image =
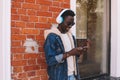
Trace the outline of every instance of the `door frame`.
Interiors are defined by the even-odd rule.
[[[1,44],[0,51],[0,56],[1,54],[0,59],[0,68],[1,66],[0,71],[0,79],[3,80],[11,80],[11,55],[10,57],[11,53],[11,26],[10,28],[11,22],[11,0],[0,0],[0,6],[1,4],[0,9],[0,38],[1,36],[0,41],[0,46]]]

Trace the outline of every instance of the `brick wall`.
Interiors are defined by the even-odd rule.
[[[69,5],[70,1],[68,0],[11,0],[12,7],[11,10],[12,11],[11,18],[12,16],[11,24],[11,28],[12,32],[11,37],[12,41],[11,52],[11,62],[12,68],[11,72],[12,78],[14,80],[47,80],[48,78],[46,70],[47,66],[45,61],[45,57],[43,48],[44,38],[43,33],[45,29],[50,28],[50,25],[53,23],[55,23],[55,19],[61,9],[65,8],[69,8],[70,4]],[[23,47],[23,43],[25,42],[26,38],[31,38],[34,40],[36,40],[39,45],[39,52],[38,54],[34,53],[25,53],[25,47]]]

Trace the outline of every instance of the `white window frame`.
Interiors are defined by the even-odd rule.
[[[11,51],[10,47],[11,49],[11,37],[10,39],[11,35],[11,26],[10,28],[11,20],[11,0],[0,0],[0,80],[11,80],[11,56],[10,58]]]
[[[120,61],[119,63],[120,59],[120,0],[111,0],[111,76],[116,77],[120,77]]]
[[[76,0],[70,0],[70,9],[74,11],[76,14]],[[72,28],[71,30],[74,36],[75,35],[76,37],[76,23]],[[76,16],[75,18],[75,24],[76,22]]]

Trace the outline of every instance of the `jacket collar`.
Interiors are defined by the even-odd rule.
[[[52,24],[52,27],[51,28],[44,31],[44,38],[46,39],[49,34],[52,33],[56,34],[60,36],[62,33],[57,29],[58,25],[59,24]],[[66,33],[68,33],[72,34],[70,30]]]

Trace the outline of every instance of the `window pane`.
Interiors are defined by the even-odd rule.
[[[97,74],[109,73],[108,72],[108,51],[109,35],[109,3],[108,1],[110,0],[77,0],[76,5],[76,16],[77,14],[76,21],[76,32],[77,42],[78,46],[82,46],[86,45],[86,40],[89,39],[91,45],[87,52],[84,52],[84,54],[80,56],[79,63],[80,73],[81,77],[84,77],[93,76]]]

